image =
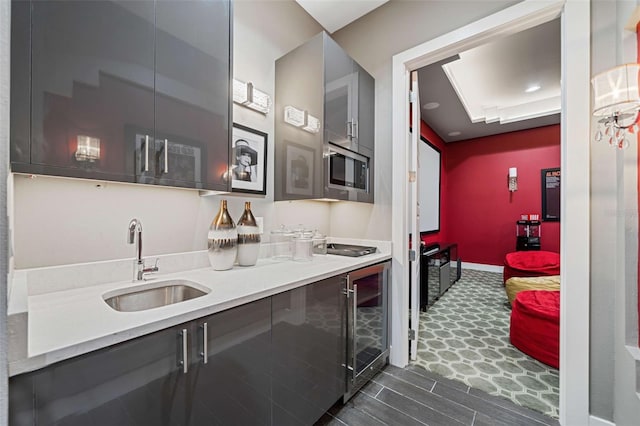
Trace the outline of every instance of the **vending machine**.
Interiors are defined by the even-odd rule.
[[[516,228],[516,251],[540,250],[541,228],[541,222],[538,220],[518,220]]]

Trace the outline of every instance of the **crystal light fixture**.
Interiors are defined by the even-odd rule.
[[[284,111],[284,121],[287,123],[292,125],[296,127],[300,127],[304,126],[305,122],[305,111],[299,109],[292,106],[285,106]]]
[[[312,115],[307,113],[306,114],[306,125],[301,128],[306,131],[312,133],[318,133],[320,130],[320,120]]]
[[[269,95],[262,91],[255,88],[251,82],[246,83],[235,79],[233,79],[233,101],[238,104],[254,110],[264,114],[268,114],[272,103]]]
[[[640,64],[632,63],[613,68],[594,76],[591,80],[594,92],[594,100],[593,115],[599,118],[594,140],[599,141],[606,141],[610,146],[623,149],[629,146],[628,134],[638,134],[638,121],[640,106],[640,93],[639,86]]]
[[[284,121],[289,124],[302,129],[310,133],[318,133],[321,127],[321,123],[318,118],[310,114],[306,110],[302,110],[292,106],[285,106],[284,111]]]

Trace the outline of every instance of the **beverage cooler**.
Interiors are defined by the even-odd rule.
[[[541,222],[537,220],[518,220],[516,223],[516,251],[540,250],[541,246]]]
[[[344,396],[345,402],[350,398],[388,362],[389,353],[388,306],[388,278],[390,267],[390,262],[384,262],[349,273],[346,280],[347,310],[347,327],[346,392]]]

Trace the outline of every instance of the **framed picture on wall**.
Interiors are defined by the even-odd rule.
[[[541,176],[542,180],[541,184],[542,194],[542,221],[560,221],[560,199],[561,177],[561,173],[560,168],[541,169]]]
[[[313,195],[314,160],[315,154],[313,150],[297,144],[288,143],[286,147],[286,157],[285,161],[286,167],[286,185],[285,190],[287,194],[308,195]]]
[[[267,157],[267,134],[251,128],[234,123],[232,135],[232,165],[230,169],[230,174],[232,178],[232,192],[242,192],[266,195]]]

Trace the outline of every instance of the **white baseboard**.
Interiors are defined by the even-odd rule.
[[[589,418],[589,426],[615,426],[615,423],[603,419],[592,415]]]
[[[482,264],[466,262],[462,262],[461,265],[463,269],[469,269],[483,271],[491,272],[502,273],[504,268],[503,266],[495,265]]]

